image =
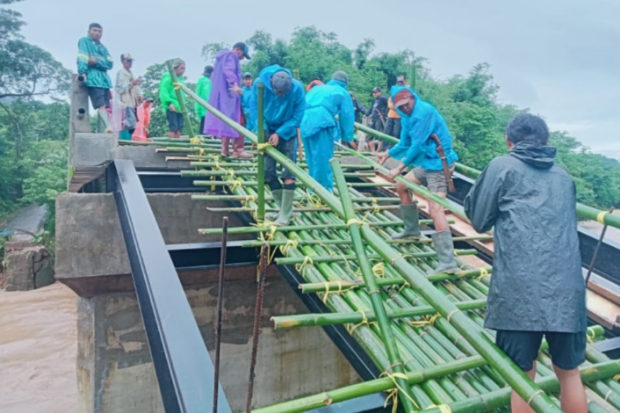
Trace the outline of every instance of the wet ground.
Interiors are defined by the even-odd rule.
[[[77,394],[76,361],[77,347],[76,304],[77,296],[64,285],[57,283],[48,287],[28,292],[7,292],[0,289],[0,387],[2,396],[0,398],[0,413],[77,413]]]

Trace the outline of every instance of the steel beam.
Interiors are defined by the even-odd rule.
[[[110,175],[113,179],[108,188],[113,191],[130,262],[136,292],[163,403],[166,413],[203,413],[212,407],[213,365],[180,281],[137,173],[132,161],[126,160],[115,160]],[[218,408],[219,413],[232,413],[225,395],[220,385]]]

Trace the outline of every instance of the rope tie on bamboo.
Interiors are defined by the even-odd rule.
[[[257,145],[257,149],[262,155],[264,152],[267,148],[273,146],[269,143],[268,142],[264,143],[258,143]]]
[[[461,312],[461,310],[457,309],[450,312],[446,318],[449,323],[450,321],[452,316],[453,316],[457,313]]]
[[[205,152],[203,148],[199,148],[198,151],[199,156],[203,156]]]
[[[489,272],[485,269],[487,268],[482,268],[481,270],[480,268],[480,273],[478,277],[475,279],[478,281],[482,281],[483,278],[487,276],[489,276]]]
[[[609,213],[606,211],[601,211],[597,216],[596,221],[602,224],[606,223],[605,222],[605,216]]]
[[[317,195],[313,193],[310,193],[309,189],[307,189],[306,192],[307,196],[307,200],[308,202],[312,207],[319,208],[323,207],[322,199]]]
[[[620,381],[620,374],[616,375],[613,377],[614,382],[615,381]]]
[[[538,390],[531,396],[527,403],[528,406],[530,406],[532,402],[535,398],[536,397],[542,394],[544,394],[544,391],[542,390]]]
[[[347,326],[346,328],[348,332],[352,335],[355,330],[359,327],[363,325],[365,325],[369,326],[370,324],[368,319],[366,315],[363,310],[358,310],[357,312],[361,313],[363,318],[361,322],[352,326],[348,325]]]
[[[309,265],[314,265],[314,263],[310,256],[305,256],[303,261],[301,264],[297,264],[296,263],[295,268],[303,277],[305,268]]]
[[[331,291],[330,290],[330,285],[329,283],[325,283],[325,291],[323,295],[323,299],[322,300],[325,305],[327,303],[327,299]],[[341,281],[337,281],[338,289],[335,293],[339,295],[343,292],[342,287],[342,283]]]
[[[232,191],[243,186],[243,180],[240,178],[238,178],[231,181],[231,186],[230,190]]]
[[[425,409],[437,408],[442,413],[452,413],[452,411],[448,405],[447,404],[443,404],[439,405],[431,404]]]
[[[360,227],[364,225],[368,225],[367,223],[362,220],[361,220],[354,218],[353,219],[349,219],[347,222],[347,227],[354,225],[360,226]]]
[[[193,137],[189,139],[190,144],[203,144],[204,142],[201,138],[197,137]]]
[[[287,254],[291,248],[297,248],[298,246],[298,242],[295,240],[289,239],[284,246],[281,246],[280,249],[283,255],[287,255]]]
[[[380,278],[384,278],[385,276],[385,266],[383,262],[380,262],[378,263],[372,267],[373,274],[377,277]]]
[[[173,85],[175,91],[179,90],[181,89],[181,85],[180,82],[174,82]]]
[[[233,168],[230,168],[226,170],[226,172],[225,176],[230,177],[231,180],[235,178],[235,172]]]
[[[396,413],[398,409],[398,402],[399,392],[406,396],[411,402],[417,410],[421,410],[419,406],[411,396],[401,387],[399,385],[396,378],[404,379],[406,382],[408,379],[407,375],[403,373],[388,373],[387,371],[382,373],[380,377],[386,376],[391,379],[395,387],[389,391],[384,403],[384,408],[386,408],[391,399],[393,404],[392,413]]]
[[[589,344],[594,344],[596,336],[594,331],[592,330],[587,330],[586,336]]]
[[[410,321],[409,324],[414,327],[416,328],[423,327],[428,325],[432,326],[441,315],[438,313],[432,316],[426,316],[421,320]]]

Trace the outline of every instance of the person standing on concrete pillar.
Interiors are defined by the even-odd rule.
[[[135,130],[137,122],[137,114],[136,110],[142,99],[139,88],[140,83],[140,79],[136,78],[131,70],[134,59],[128,52],[121,55],[122,67],[117,74],[114,93],[113,118],[115,131],[119,131],[119,138],[125,140],[130,140]]]
[[[264,87],[264,117],[265,125],[256,125],[265,128],[265,135],[268,139],[268,144],[277,149],[294,162],[296,161],[297,139],[297,131],[302,121],[306,105],[304,89],[302,84],[293,78],[289,70],[277,65],[272,65],[263,69],[254,84],[250,104],[252,118],[258,119],[258,85],[262,83]],[[265,182],[270,188],[273,198],[280,209],[278,213],[267,214],[266,218],[278,225],[288,225],[292,217],[293,199],[295,191],[295,176],[285,168],[281,168],[284,186],[277,175],[276,162],[271,156],[265,154]]]
[[[161,79],[159,92],[163,110],[166,116],[169,129],[169,138],[179,139],[184,127],[184,119],[180,104],[173,83],[172,78],[169,72],[166,70]],[[185,62],[181,59],[175,59],[173,63],[173,69],[179,83],[184,84],[183,74],[185,73],[186,67]],[[184,100],[185,93],[181,89],[181,96]]]
[[[401,117],[402,129],[401,139],[397,145],[379,157],[378,163],[382,164],[390,157],[402,161],[401,166],[395,168],[389,173],[392,178],[400,175],[410,166],[414,167],[412,171],[405,175],[406,179],[418,185],[424,185],[435,195],[446,198],[448,190],[448,182],[445,174],[443,161],[437,151],[437,144],[434,137],[438,138],[443,148],[448,168],[453,172],[458,156],[452,147],[452,138],[444,119],[434,106],[420,99],[411,88],[403,86],[395,86],[391,89],[394,105]],[[434,202],[429,202],[429,212],[434,223],[436,231],[432,236],[435,248],[438,255],[439,266],[434,270],[438,273],[453,273],[459,270],[455,259],[453,242],[448,221],[442,206]],[[421,236],[418,225],[419,216],[417,207],[406,184],[399,182],[395,186],[402,203],[401,212],[405,230],[392,236],[393,240],[411,237]]]
[[[243,41],[234,45],[232,50],[223,49],[217,53],[212,76],[212,89],[209,104],[235,122],[241,122],[241,97],[242,93],[241,84],[241,70],[240,61],[245,58],[250,59],[248,46]],[[211,113],[207,112],[203,133],[222,139],[221,155],[228,157],[230,140],[233,139],[233,157],[249,158],[253,156],[244,151],[244,137]]]
[[[93,107],[97,112],[99,119],[104,126],[105,133],[115,133],[106,109],[110,107],[112,83],[107,71],[113,69],[113,60],[105,46],[100,42],[102,35],[102,26],[97,23],[92,23],[89,27],[88,36],[81,38],[78,43],[78,53],[77,62],[78,74],[85,82],[90,100]]]
[[[196,90],[196,94],[203,100],[207,102],[209,101],[212,85],[211,79],[210,79],[214,69],[213,66],[208,65],[204,68],[203,75],[199,80],[197,84]],[[203,133],[205,121],[206,115],[206,108],[197,102],[195,102],[195,111],[197,116],[200,121],[200,126],[199,133]]]
[[[301,131],[309,172],[311,176],[330,192],[333,190],[334,181],[332,169],[329,162],[334,157],[334,142],[352,142],[354,135],[354,122],[355,116],[353,103],[348,91],[348,75],[342,71],[337,71],[333,75],[331,80],[325,85],[315,87],[306,95],[306,109],[301,126]]]

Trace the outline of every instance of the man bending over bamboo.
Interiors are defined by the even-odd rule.
[[[297,136],[297,129],[300,125],[305,111],[305,94],[302,84],[293,78],[289,70],[277,65],[273,65],[265,68],[261,71],[258,78],[254,84],[250,104],[251,115],[252,119],[258,119],[258,84],[264,84],[264,117],[265,125],[257,125],[257,127],[264,127],[269,144],[277,149],[289,158],[292,162],[296,162]],[[280,212],[267,214],[266,218],[278,225],[288,225],[292,217],[293,201],[295,190],[295,177],[288,169],[281,167],[283,184],[277,176],[276,161],[270,156],[265,154],[265,181],[269,186],[273,197]]]
[[[528,114],[521,114],[514,118],[507,127],[506,140],[510,153],[491,160],[465,199],[465,211],[476,231],[485,233],[495,226],[494,239],[495,243],[494,268],[489,291],[485,327],[497,330],[496,344],[533,380],[536,372],[536,362],[543,337],[547,340],[554,368],[561,387],[561,405],[565,413],[587,413],[587,400],[580,376],[578,366],[585,361],[586,337],[586,318],[585,285],[582,274],[577,225],[575,185],[567,172],[555,163],[556,149],[547,145],[549,137],[547,126],[541,118]],[[513,392],[511,400],[512,413],[533,413],[525,401]]]
[[[425,186],[434,194],[445,198],[448,191],[448,175],[452,173],[458,156],[452,148],[452,139],[444,118],[431,104],[421,100],[411,88],[403,86],[393,86],[392,91],[392,100],[401,118],[401,138],[398,144],[379,157],[379,163],[383,164],[390,157],[402,161],[402,165],[392,170],[389,175],[393,178],[400,175],[409,167],[415,167],[405,175],[406,179],[416,184]],[[433,202],[429,202],[429,212],[433,220],[436,231],[432,236],[439,264],[435,271],[439,273],[453,273],[458,271],[458,266],[454,257],[454,247],[448,221],[442,206]],[[393,240],[420,236],[418,207],[405,183],[397,182],[396,189],[401,201],[401,212],[404,223],[404,231],[393,235]],[[438,152],[439,143],[445,155],[444,161]]]

